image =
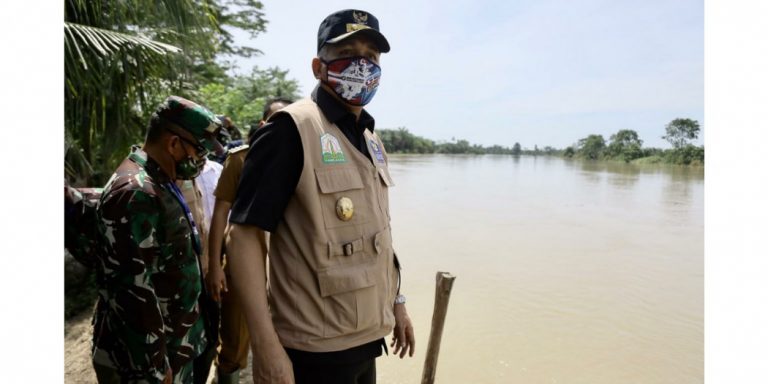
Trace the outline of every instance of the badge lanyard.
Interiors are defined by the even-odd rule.
[[[201,253],[201,247],[200,243],[199,234],[194,220],[191,211],[183,197],[182,193],[174,182],[165,183],[173,193],[176,198],[181,205],[189,222],[191,225],[194,239],[193,244],[195,250],[198,255],[202,254]]]

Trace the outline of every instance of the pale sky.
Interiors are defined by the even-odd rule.
[[[339,9],[356,8],[371,12],[379,19],[381,29],[393,49],[381,58],[382,76],[380,88],[367,110],[376,118],[376,128],[407,127],[412,133],[435,140],[466,139],[475,144],[512,146],[516,142],[527,148],[550,145],[561,149],[590,134],[602,134],[606,139],[620,129],[636,130],[646,146],[669,148],[669,144],[661,138],[666,124],[676,117],[697,119],[704,130],[704,13],[702,1],[676,0],[614,1],[610,0],[464,1],[287,1],[263,0],[268,30],[251,43],[265,53],[257,58],[238,61],[241,72],[249,72],[252,66],[289,68],[289,76],[299,81],[303,95],[308,95],[316,84],[309,65],[316,52],[317,29],[324,17]],[[250,38],[246,34],[237,34],[240,42]],[[703,131],[696,144],[704,143]]]

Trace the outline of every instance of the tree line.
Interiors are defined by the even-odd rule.
[[[579,140],[575,145],[567,147],[563,153],[564,157],[575,157],[592,160],[602,159],[641,163],[662,163],[688,165],[704,165],[704,147],[692,145],[690,141],[697,140],[700,130],[698,121],[685,118],[678,118],[673,120],[665,126],[666,134],[662,137],[672,145],[672,149],[644,148],[643,143],[636,131],[627,129],[620,130],[610,136],[608,143],[602,135],[593,134]]]
[[[448,142],[438,142],[415,135],[403,127],[395,129],[380,129],[376,131],[389,153],[405,153],[428,154],[436,153],[449,154],[485,154],[562,156],[568,158],[580,158],[590,160],[614,160],[639,163],[663,163],[693,165],[702,165],[704,161],[704,147],[692,145],[691,141],[696,140],[700,131],[699,123],[695,120],[684,118],[678,118],[671,121],[665,128],[666,134],[662,137],[672,145],[673,149],[647,148],[643,147],[643,142],[635,130],[623,129],[610,136],[608,143],[602,135],[593,134],[581,139],[575,144],[564,149],[559,149],[549,146],[540,148],[535,144],[533,149],[524,148],[517,142],[511,147],[496,145],[487,147],[470,143],[466,140],[461,139]]]
[[[476,144],[472,144],[462,138],[458,140],[454,139],[449,142],[438,142],[415,135],[403,126],[396,129],[377,129],[376,131],[389,153],[399,153],[430,154],[436,153],[447,154],[494,154],[517,155],[553,155],[560,154],[564,151],[547,146],[540,149],[537,145],[532,149],[524,149],[519,143],[515,143],[512,147],[506,147],[499,145],[495,145],[488,147]]]
[[[65,48],[65,177],[74,185],[103,185],[107,178],[129,151],[130,145],[142,142],[149,117],[159,103],[171,94],[182,96],[207,107],[215,113],[229,116],[244,133],[249,125],[258,122],[266,99],[277,97],[298,98],[298,82],[287,77],[287,71],[276,67],[264,69],[254,67],[249,76],[236,76],[231,74],[236,67],[231,59],[262,54],[256,47],[235,44],[232,31],[241,30],[249,34],[252,41],[266,30],[267,22],[261,1],[251,0],[208,0],[204,2],[181,0],[108,2],[85,0],[65,0],[64,44]]]

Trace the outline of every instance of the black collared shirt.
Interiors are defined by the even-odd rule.
[[[303,167],[303,148],[296,124],[288,114],[279,114],[255,133],[245,160],[235,200],[232,207],[229,221],[233,223],[253,225],[273,233],[282,220],[286,206],[295,192]],[[359,120],[323,88],[318,86],[312,93],[312,98],[329,121],[336,124],[351,144],[371,160],[363,134],[365,129],[374,130],[375,121],[371,115],[362,109]],[[346,364],[374,358],[382,355],[382,346],[387,349],[383,338],[375,341],[343,351],[323,353],[316,353],[285,349],[292,360],[306,364]]]

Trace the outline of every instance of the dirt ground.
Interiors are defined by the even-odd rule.
[[[65,322],[65,384],[91,384],[96,383],[96,378],[91,363],[90,353],[92,333],[91,321],[92,311],[86,311]],[[241,371],[240,384],[249,384],[253,383],[251,365],[251,359],[249,355],[247,368]],[[215,375],[215,368],[212,367],[211,373],[208,379],[207,383],[212,384],[216,384]]]
[[[91,311],[85,311],[65,323],[65,383],[72,384],[89,384],[96,383],[96,378],[91,364],[90,353],[92,330],[90,322],[91,318]]]

